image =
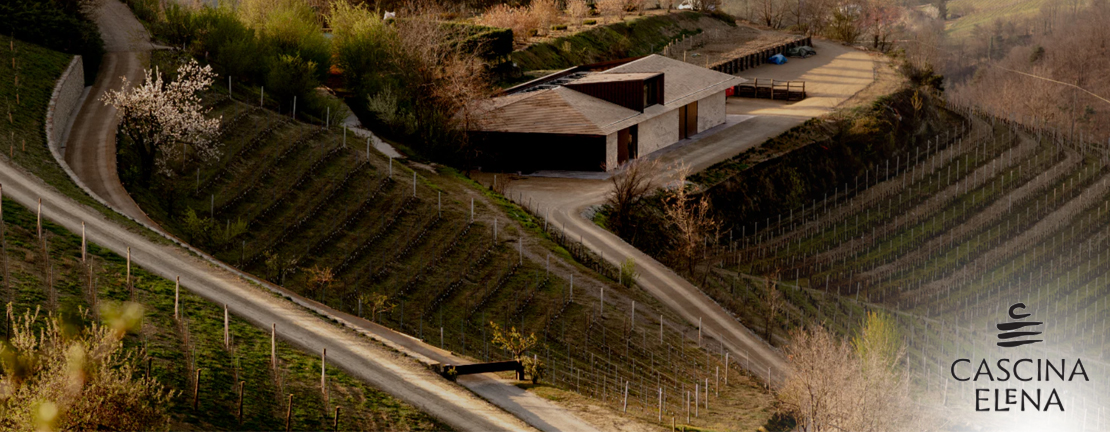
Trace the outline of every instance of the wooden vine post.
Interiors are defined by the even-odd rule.
[[[290,432],[291,430],[292,405],[293,399],[293,395],[289,394],[288,396],[287,409],[285,421],[285,428],[286,432]]]
[[[202,368],[197,368],[195,372],[195,377],[193,397],[193,409],[196,410],[198,406],[199,394],[200,379]]]

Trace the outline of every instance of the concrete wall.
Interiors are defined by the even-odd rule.
[[[615,132],[606,136],[605,145],[605,170],[608,171],[612,170],[618,167],[618,154],[617,145],[619,132]]]
[[[697,132],[699,133],[725,122],[726,116],[726,99],[725,92],[723,91],[709,96],[698,101],[698,107]]]
[[[59,79],[56,85],[47,109],[45,128],[49,148],[56,158],[64,160],[62,148],[64,144],[63,138],[72,116],[78,112],[84,89],[83,61],[81,56],[75,56],[68,67]]]
[[[667,112],[639,124],[638,129],[638,144],[639,156],[642,157],[672,144],[678,141],[679,134],[678,127],[678,109]]]

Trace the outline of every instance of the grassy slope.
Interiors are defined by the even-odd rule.
[[[512,54],[513,61],[523,70],[540,70],[563,69],[577,65],[612,60],[626,57],[643,56],[659,51],[668,43],[683,36],[699,33],[697,26],[698,20],[714,18],[694,12],[680,12],[673,14],[650,16],[614,24],[602,26],[547,42],[535,44]]]
[[[675,389],[693,386],[693,380],[711,378],[711,370],[722,360],[688,343],[697,334],[645,293],[598,278],[586,284],[578,278],[571,298],[569,280],[546,274],[544,258],[519,261],[516,240],[521,235],[537,235],[541,223],[450,169],[417,172],[417,196],[413,198],[413,169],[394,162],[392,179],[388,179],[389,161],[375,150],[366,158],[365,145],[348,136],[349,148],[342,148],[342,130],[325,131],[221,96],[207,95],[206,101],[225,121],[223,157],[218,162],[200,168],[199,189],[195,165],[173,181],[177,191],[172,212],[161,192],[128,186],[139,203],[158,223],[226,261],[343,311],[359,314],[359,296],[374,292],[389,295],[397,307],[379,317],[380,322],[440,345],[439,328],[443,327],[445,347],[477,359],[502,359],[505,355],[485,344],[489,320],[535,332],[546,345],[534,352],[555,366],[557,385],[569,385],[574,368],[600,374],[582,391],[616,409],[615,383],[630,376],[632,369],[647,370],[671,362],[659,375]],[[713,408],[723,414],[703,420],[718,428],[732,427],[724,413],[743,409],[742,428],[755,429],[771,416],[770,398],[748,379],[734,379],[734,385],[721,391],[724,402]],[[189,207],[208,218],[213,201],[218,232],[239,220],[250,224],[246,232],[230,240],[213,242],[187,227],[181,214]],[[652,422],[655,390],[646,387],[630,389],[630,413]],[[307,270],[317,266],[334,268],[338,281],[321,291],[309,283]],[[596,318],[597,290],[580,287],[606,285],[606,317]],[[659,328],[658,315],[664,314],[668,329],[663,344],[648,336]],[[637,322],[631,330],[624,317],[631,299],[637,302]],[[273,264],[296,259],[295,270],[282,277]],[[536,239],[558,258],[567,255],[541,235]],[[468,225],[470,197],[477,197],[477,222]],[[492,235],[494,219],[498,219],[498,241]],[[442,197],[442,218],[438,218],[439,193]],[[677,411],[678,400],[669,401]]]
[[[994,21],[1000,19],[1005,20],[1015,18],[1028,18],[1037,14],[1042,6],[1049,0],[952,0],[948,5],[949,11],[970,11],[958,19],[950,21],[946,27],[949,36],[958,39],[969,37],[973,28],[977,25],[985,27],[992,25]]]
[[[349,428],[365,430],[441,430],[447,427],[410,406],[365,384],[335,368],[328,368],[330,401],[323,400],[319,388],[319,358],[279,343],[280,367],[275,375],[269,367],[269,334],[238,318],[231,318],[232,350],[223,347],[223,312],[220,307],[186,291],[181,292],[181,307],[185,318],[180,321],[173,319],[174,283],[133,267],[136,300],[144,305],[146,316],[141,332],[127,337],[126,346],[147,351],[140,360],[151,359],[151,372],[167,387],[179,392],[169,406],[175,429],[215,430],[221,429],[277,430],[284,427],[285,395],[294,393],[294,428],[326,429],[335,406],[342,407],[342,424]],[[80,238],[47,221],[44,226],[50,255],[47,262],[35,237],[35,214],[11,201],[3,200],[6,253],[4,259],[12,279],[4,282],[4,301],[13,301],[16,313],[40,306],[53,311],[75,311],[79,308],[89,308],[94,298],[88,288],[89,273],[80,261]],[[94,244],[89,244],[90,259],[97,302],[126,301],[131,298],[125,282],[125,259]],[[235,418],[238,381],[245,381],[244,420],[240,426]],[[191,409],[194,367],[202,368],[199,409]],[[52,306],[44,270],[52,267],[57,307]]]
[[[98,210],[125,227],[138,228],[137,224],[100,204],[77,186],[56,161],[47,147],[44,127],[45,113],[56,82],[71,61],[72,56],[0,35],[0,49],[4,54],[0,63],[0,97],[4,104],[0,142],[0,152],[4,158],[34,174],[45,182],[76,201]],[[16,74],[20,85],[17,89],[14,85]],[[12,57],[15,58],[16,69],[12,69]],[[10,111],[13,122],[9,122],[8,115]],[[15,52],[8,49],[14,44]],[[16,105],[17,90],[20,97]]]

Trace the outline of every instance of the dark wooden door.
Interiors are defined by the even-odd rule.
[[[630,129],[626,128],[619,131],[617,139],[617,154],[618,164],[622,164],[629,159],[629,146],[631,142],[631,136]]]
[[[696,101],[686,105],[686,136],[688,137],[697,134],[698,116],[698,105]]]
[[[687,130],[687,106],[683,106],[678,109],[679,125],[678,127],[679,131],[679,140],[684,139],[688,137]]]

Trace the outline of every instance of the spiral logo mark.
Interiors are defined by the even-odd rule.
[[[1008,315],[1013,321],[996,324],[998,330],[1003,332],[996,336],[1001,340],[997,342],[998,347],[1011,348],[1041,342],[1044,340],[1040,339],[1028,339],[1043,333],[1039,331],[1016,331],[1024,328],[1042,325],[1042,322],[1026,321],[1021,320],[1032,315],[1027,313],[1018,313],[1018,310],[1025,310],[1025,303],[1016,303],[1009,308]]]

